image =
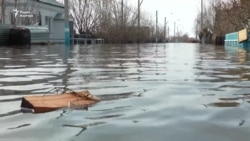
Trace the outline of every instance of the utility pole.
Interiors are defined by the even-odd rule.
[[[17,8],[17,0],[15,0],[15,8]]]
[[[156,43],[158,43],[158,11],[156,11]]]
[[[170,33],[169,29],[170,30],[168,25],[168,35],[167,33],[168,41],[169,43],[169,31]]]
[[[166,17],[165,17],[164,30],[164,42],[166,42],[166,26],[167,22],[166,21]]]
[[[14,15],[14,27],[16,27],[17,18],[17,14],[15,17]],[[17,10],[17,0],[15,0],[15,9]],[[16,12],[17,12],[18,11],[16,11]]]
[[[120,30],[119,39],[122,44],[124,41],[124,33],[125,35],[124,30],[124,5],[123,0],[121,0],[121,20],[120,18],[121,21],[120,26]]]
[[[138,0],[138,26],[137,33],[138,43],[140,43],[140,4],[141,6],[140,0]]]
[[[1,23],[4,24],[5,22],[5,0],[2,0],[1,3],[1,13],[2,11],[1,15],[2,19]]]
[[[176,30],[175,32],[176,26],[176,22],[174,22],[174,42],[176,42]]]
[[[204,39],[203,26],[203,7],[204,9],[203,4],[203,0],[201,0],[201,31],[202,35],[201,38],[202,42],[201,40],[202,44],[204,44]]]
[[[69,25],[69,4],[68,0],[64,0],[64,12],[65,18],[64,16],[65,20],[64,28],[65,34],[65,45],[68,46],[70,45],[70,40]]]
[[[123,28],[124,22],[124,5],[123,0],[121,2],[121,15],[122,13],[121,18],[121,23],[123,24],[121,24]]]
[[[179,34],[179,30],[177,25],[177,31],[176,35],[177,34],[176,40],[178,43]]]

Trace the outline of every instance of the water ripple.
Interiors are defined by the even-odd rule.
[[[223,47],[208,45],[177,43],[173,44],[140,44],[118,45],[77,45],[70,47],[64,47],[64,45],[40,46],[33,46],[29,48],[14,48],[4,47],[0,48],[0,102],[1,106],[0,123],[2,124],[0,138],[7,140],[20,141],[45,140],[51,141],[58,140],[80,140],[84,139],[89,141],[100,140],[108,141],[117,140],[121,141],[132,140],[185,140],[189,141],[196,140],[208,141],[212,140],[227,141],[239,140],[244,141],[249,139],[249,118],[250,98],[249,89],[250,80],[249,53],[239,53],[235,50],[228,50]],[[42,114],[26,114],[18,110],[22,97],[26,95],[46,94],[51,89],[57,86],[66,87],[75,90],[88,90],[94,95],[100,97],[102,101],[86,110],[59,109],[53,112]]]

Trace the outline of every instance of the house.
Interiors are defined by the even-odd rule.
[[[13,25],[19,26],[23,26],[29,28],[31,32],[31,42],[33,43],[44,42],[64,42],[64,5],[60,3],[55,0],[0,0],[0,23],[15,26]],[[73,29],[73,27],[71,27],[71,32]]]

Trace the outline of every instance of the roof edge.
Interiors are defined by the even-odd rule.
[[[47,2],[43,0],[36,0],[41,3],[42,3],[53,6],[61,8],[64,8],[64,5],[63,4],[56,1],[54,2],[56,3]],[[58,4],[58,5],[57,6],[57,4]],[[60,4],[60,5],[59,6],[59,4]]]

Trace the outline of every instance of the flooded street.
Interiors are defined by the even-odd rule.
[[[91,46],[78,45],[68,48],[63,45],[43,46],[33,46],[29,48],[16,48],[0,47],[0,141],[7,141],[95,141],[99,140],[106,141],[166,141],[245,141],[249,139],[250,125],[250,67],[249,54],[235,50],[211,45],[189,44],[176,43],[176,44],[153,44],[105,45],[97,45]],[[87,89],[94,95],[99,97],[103,100],[87,110],[62,109],[52,112],[41,114],[21,113],[20,106],[22,97],[26,95],[44,94],[55,87],[63,86],[78,91]]]

